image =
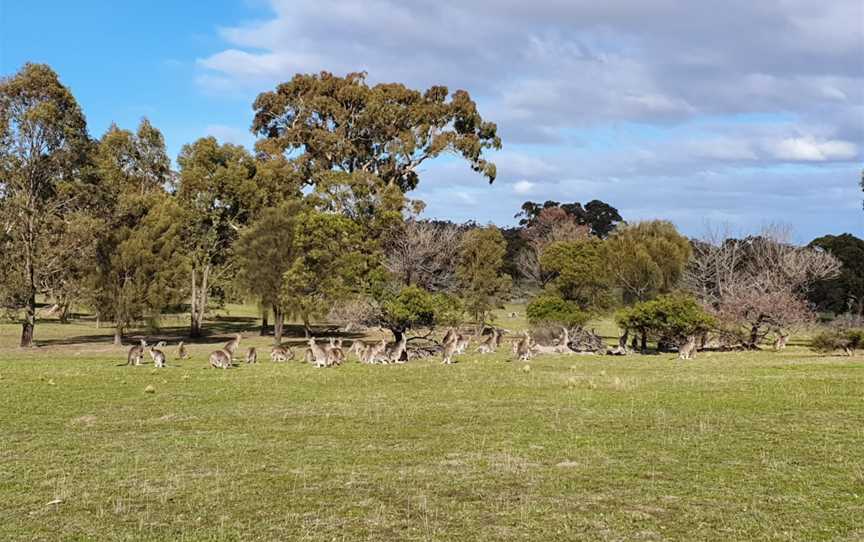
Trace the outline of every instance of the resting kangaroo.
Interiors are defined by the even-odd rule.
[[[209,356],[209,362],[212,367],[226,369],[231,367],[231,356],[224,350],[219,350],[212,352]]]

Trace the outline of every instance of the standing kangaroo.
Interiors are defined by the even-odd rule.
[[[178,359],[184,359],[184,360],[189,358],[189,355],[186,349],[183,341],[181,341],[178,346],[178,356],[177,354]]]
[[[255,347],[250,347],[247,351],[246,358],[245,360],[247,364],[252,364],[257,363],[257,351]]]
[[[407,335],[403,334],[401,340],[395,345],[391,348],[387,350],[386,355],[387,360],[392,363],[404,363],[402,360],[403,355],[405,352],[407,344]]]
[[[455,333],[449,337],[449,341],[443,344],[442,359],[442,364],[453,364],[453,356],[458,353],[459,338]]]
[[[127,356],[127,361],[126,365],[140,365],[142,360],[145,349],[147,346],[145,339],[140,339],[140,344],[132,346],[129,350]]]
[[[686,338],[686,340],[679,348],[679,353],[678,358],[683,360],[687,360],[691,359],[695,356],[696,350],[696,337],[693,335],[691,335]]]
[[[232,359],[236,351],[239,347],[242,337],[240,333],[236,334],[234,339],[225,344],[223,350],[229,354]]]
[[[156,368],[164,368],[166,363],[166,358],[163,351],[159,350],[154,347],[148,347],[148,352],[150,356],[153,361]]]
[[[313,363],[315,367],[327,367],[330,360],[330,357],[327,351],[319,346],[316,342],[314,337],[310,337],[308,341],[309,349],[311,353]]]

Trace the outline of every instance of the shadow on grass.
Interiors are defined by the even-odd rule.
[[[134,344],[144,339],[149,345],[164,341],[170,345],[183,341],[187,345],[223,344],[230,340],[238,333],[244,334],[246,339],[260,336],[260,320],[254,317],[236,316],[220,316],[213,320],[205,321],[201,337],[193,338],[189,336],[189,329],[188,325],[174,326],[164,326],[154,333],[139,329],[125,334],[122,341],[127,345]],[[89,344],[113,344],[113,328],[100,328],[97,333],[36,340],[38,347],[50,347]],[[350,333],[340,331],[337,325],[312,325],[312,335],[317,338],[332,337],[347,339],[355,339],[363,337],[363,333]],[[285,324],[283,331],[283,343],[292,344],[305,343],[307,339],[302,324]],[[55,321],[41,321],[36,327],[48,327],[56,329],[62,329],[68,326]],[[264,336],[273,337],[272,325]]]

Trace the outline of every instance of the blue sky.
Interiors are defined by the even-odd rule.
[[[367,70],[370,82],[399,81],[418,88],[441,83],[471,92],[485,117],[498,123],[505,148],[494,156],[500,177],[491,188],[459,161],[444,158],[426,167],[416,196],[428,202],[428,216],[508,224],[523,200],[587,201],[598,197],[618,207],[626,219],[670,218],[688,235],[700,235],[709,224],[746,234],[770,223],[791,224],[800,242],[825,233],[864,233],[864,214],[857,182],[864,158],[864,6],[857,0],[818,3],[806,0],[687,2],[660,0],[556,1],[477,0],[424,2],[307,0],[252,0],[197,2],[0,2],[0,74],[12,74],[26,61],[50,63],[83,106],[92,135],[99,137],[112,121],[132,129],[144,115],[163,131],[172,158],[183,144],[208,134],[250,146],[251,103],[255,95],[298,72]]]

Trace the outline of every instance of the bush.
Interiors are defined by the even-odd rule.
[[[638,332],[647,338],[659,340],[667,340],[677,343],[689,336],[706,332],[716,326],[714,318],[707,314],[692,296],[681,294],[669,294],[660,296],[653,300],[639,303],[629,308],[618,311],[615,317],[616,322],[621,329]]]
[[[864,348],[864,329],[834,329],[824,331],[813,337],[810,344],[811,348],[820,352],[828,353],[840,350],[848,355],[852,355],[856,349]]]
[[[589,315],[580,309],[575,302],[567,301],[557,296],[549,294],[544,294],[534,299],[527,307],[526,312],[529,321],[533,326],[554,325],[561,325],[571,328],[581,327],[588,321]]]

